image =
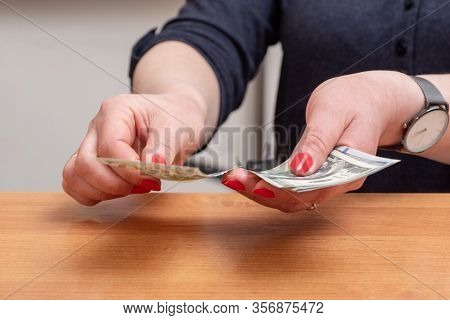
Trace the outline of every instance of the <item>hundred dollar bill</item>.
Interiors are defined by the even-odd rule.
[[[304,177],[299,177],[292,174],[289,169],[289,160],[272,169],[260,172],[250,171],[275,187],[288,189],[298,192],[304,192],[351,182],[367,176],[384,169],[400,161],[371,155],[346,147],[338,147],[333,150],[324,163],[316,172],[311,175]],[[152,176],[159,179],[186,182],[207,178],[218,177],[228,172],[232,169],[210,174],[203,173],[199,168],[192,167],[167,165],[152,163],[145,163],[138,161],[104,158],[97,158],[102,163],[111,166],[134,168],[144,174]]]
[[[279,188],[286,188],[296,192],[308,191],[348,183],[368,176],[399,162],[398,160],[379,157],[364,153],[348,147],[342,146],[334,149],[320,168],[314,173],[308,176],[302,177],[296,176],[290,172],[287,161],[272,169],[260,172],[253,172],[270,184]]]

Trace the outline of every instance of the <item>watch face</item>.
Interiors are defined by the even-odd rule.
[[[423,152],[432,146],[440,139],[447,129],[449,118],[448,113],[442,109],[439,108],[435,109],[431,109],[420,116],[411,124],[406,133],[403,142],[404,146],[408,151],[416,153]]]

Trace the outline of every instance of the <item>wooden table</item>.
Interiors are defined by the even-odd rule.
[[[12,299],[348,299],[441,299],[450,297],[450,195],[364,194],[345,195],[319,206],[320,213],[284,214],[258,205],[236,194],[160,194],[135,196],[102,204],[93,208],[80,207],[66,196],[58,193],[0,193],[0,297]]]

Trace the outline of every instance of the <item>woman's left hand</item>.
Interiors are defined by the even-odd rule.
[[[401,141],[402,133],[402,125],[414,116],[423,106],[423,94],[415,82],[406,75],[398,72],[388,71],[369,71],[340,77],[328,80],[315,89],[309,100],[306,110],[306,118],[307,126],[305,132],[290,158],[290,168],[293,173],[299,176],[304,176],[313,173],[321,166],[335,146],[344,145],[371,154],[375,154],[379,145],[390,145],[397,144]],[[223,176],[222,183],[249,198],[265,206],[275,208],[285,212],[296,212],[304,210],[314,205],[327,200],[336,195],[361,188],[365,178],[351,183],[304,193],[293,192],[274,187],[255,175],[243,169],[236,169]]]

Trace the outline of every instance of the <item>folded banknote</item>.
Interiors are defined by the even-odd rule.
[[[372,155],[344,146],[340,146],[335,148],[330,154],[327,159],[315,173],[304,177],[300,177],[290,173],[288,160],[273,169],[258,172],[249,170],[251,172],[275,187],[287,189],[298,192],[304,192],[334,186],[351,182],[368,176],[386,168],[400,161],[398,160],[379,157]],[[198,168],[194,167],[167,165],[129,160],[106,158],[98,158],[98,161],[109,166],[129,168],[139,170],[142,174],[165,180],[185,182],[208,178],[218,177],[232,170],[231,169],[210,174],[206,174]]]

